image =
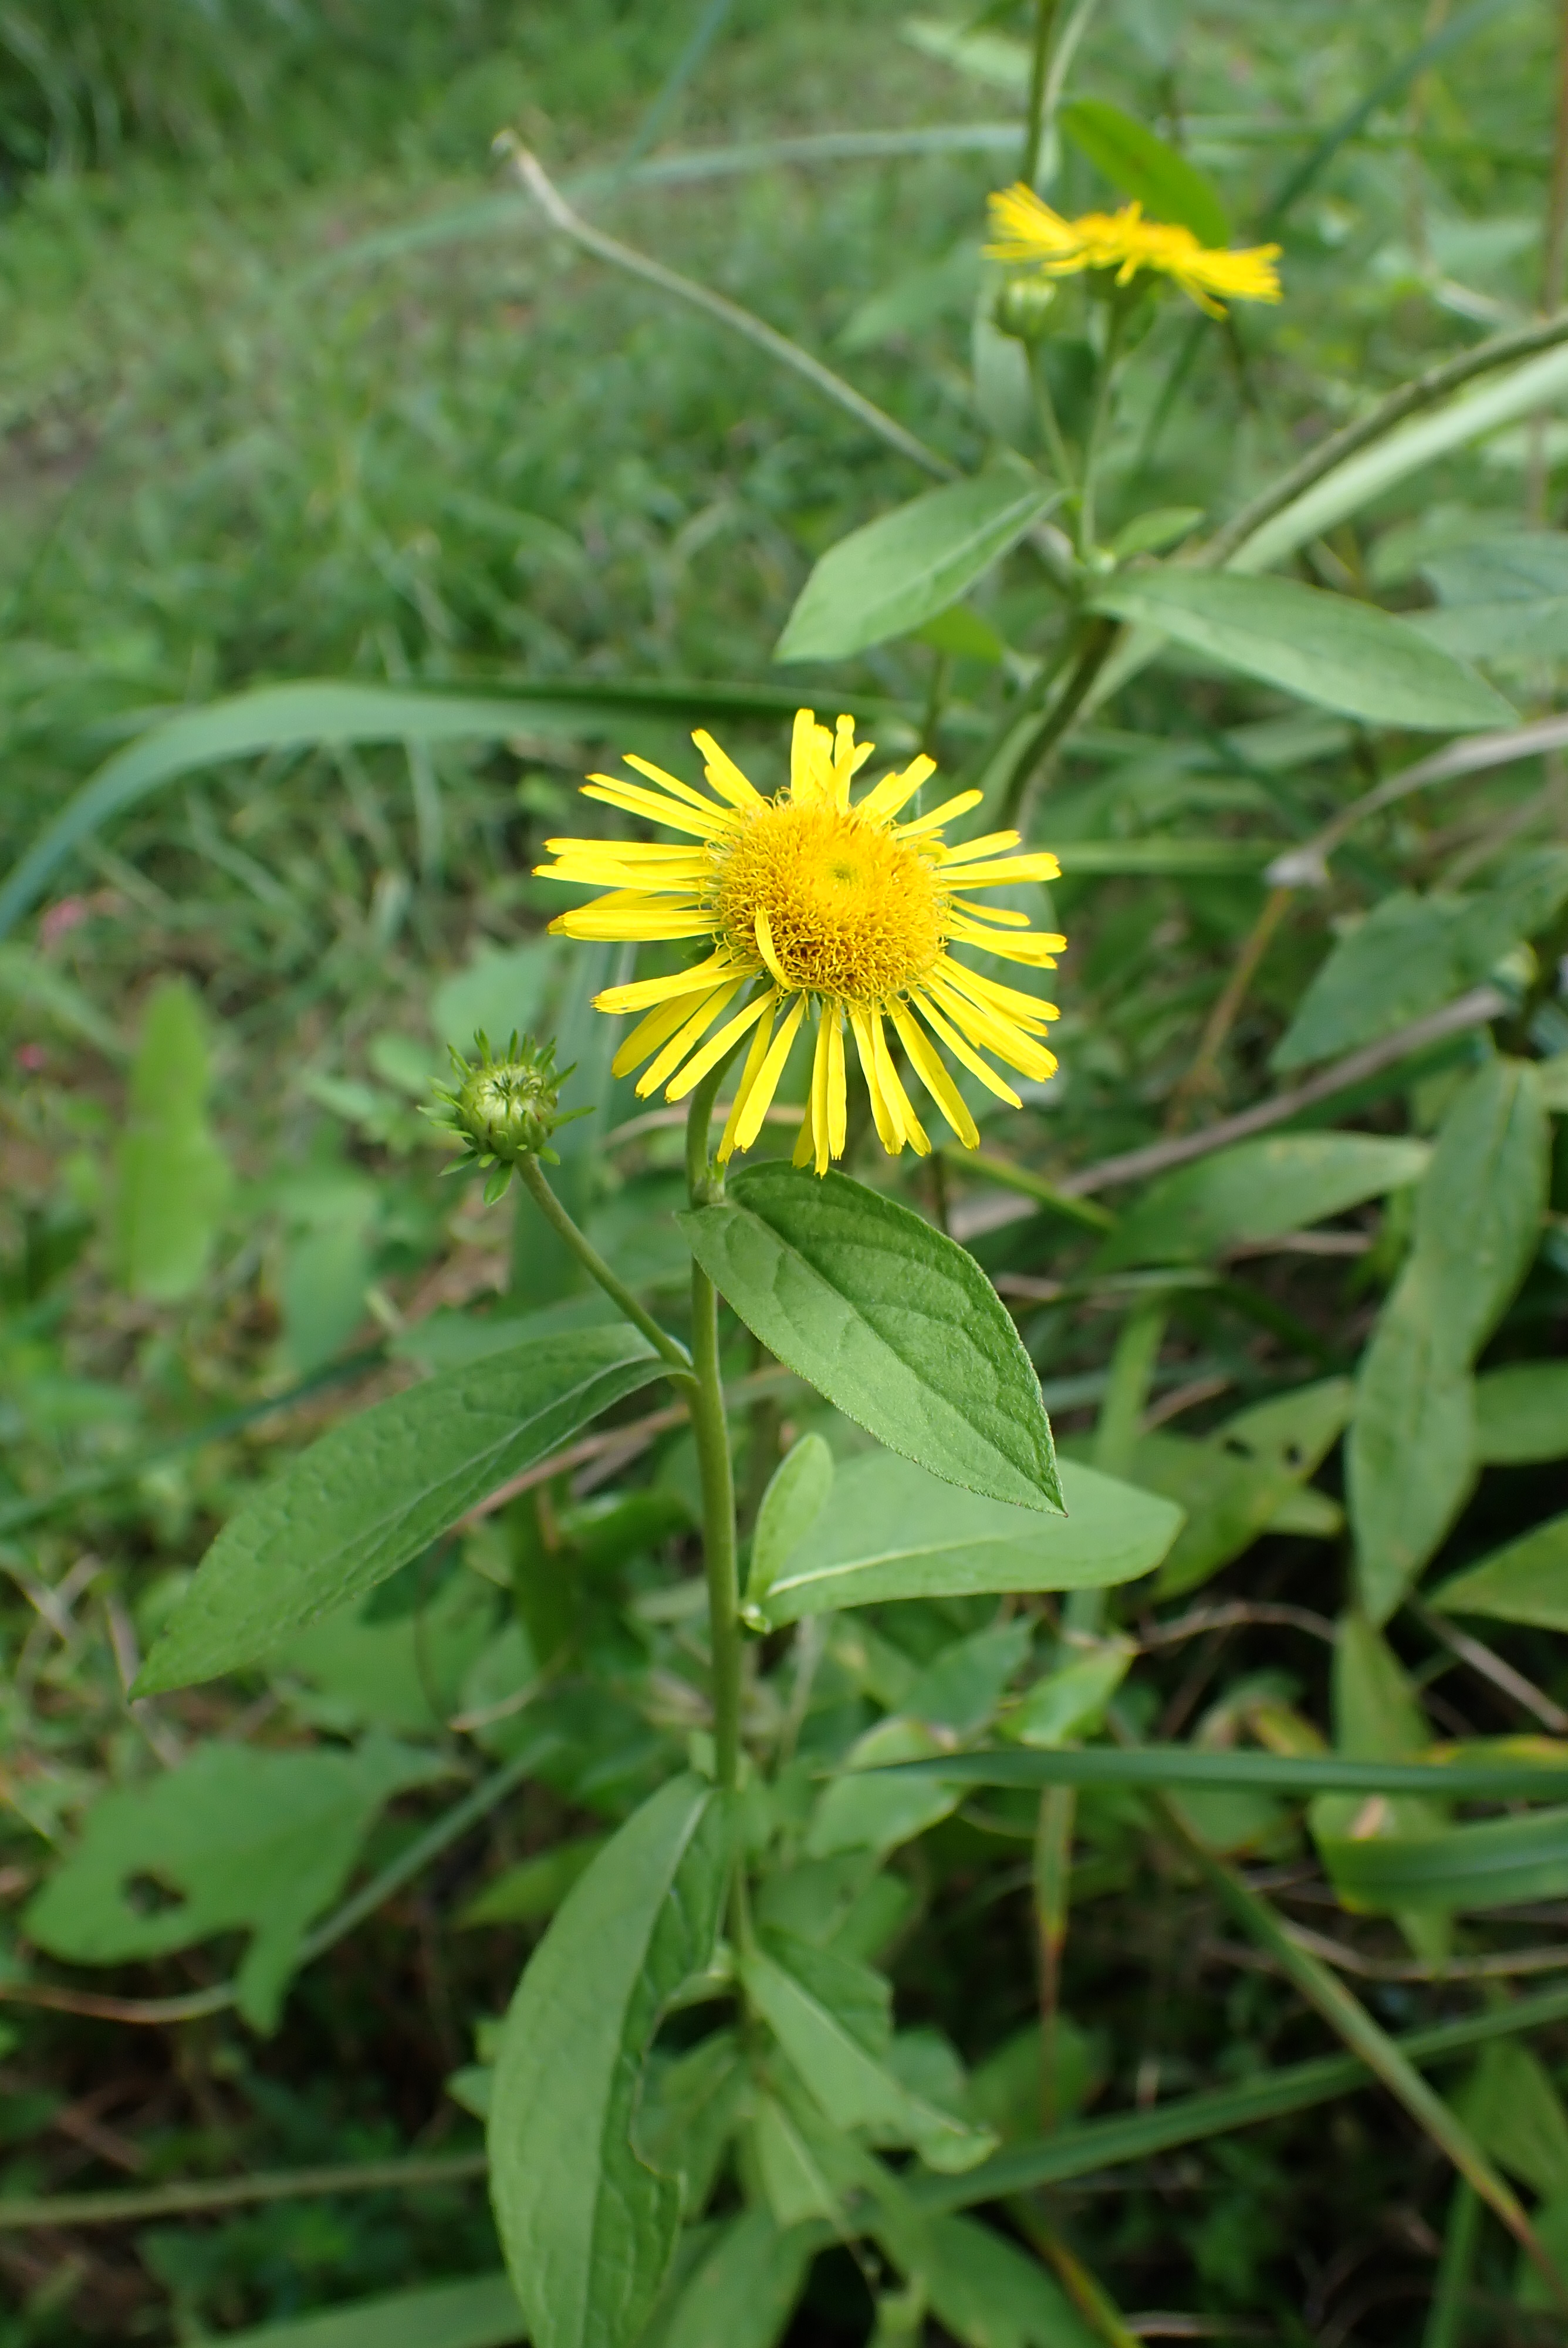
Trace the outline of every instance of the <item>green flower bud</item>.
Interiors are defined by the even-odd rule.
[[[553,1041],[541,1046],[514,1032],[503,1055],[496,1056],[482,1030],[474,1038],[478,1057],[472,1062],[452,1047],[455,1084],[436,1088],[443,1107],[425,1110],[426,1117],[463,1142],[465,1156],[454,1171],[471,1162],[492,1170],[485,1189],[487,1200],[503,1194],[518,1162],[529,1157],[559,1163],[549,1143],[555,1129],[588,1109],[561,1113],[558,1106],[559,1086],[573,1070],[556,1071]]]
[[[1017,276],[1008,279],[998,292],[993,308],[993,321],[999,333],[1030,345],[1040,339],[1048,330],[1048,314],[1057,297],[1057,287],[1050,280],[1036,276]]]

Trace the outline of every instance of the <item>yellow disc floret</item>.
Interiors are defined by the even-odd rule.
[[[754,946],[779,986],[867,1004],[901,994],[928,975],[942,952],[945,905],[932,861],[891,831],[848,810],[782,799],[762,805],[718,850],[714,892],[715,932],[738,953]]]
[[[979,1047],[1035,1083],[1049,1079],[1058,1064],[1040,1041],[1057,1008],[953,957],[955,943],[1035,969],[1053,967],[1062,937],[1032,932],[1023,912],[975,901],[996,888],[1057,878],[1061,867],[1051,854],[1013,855],[1020,835],[1009,829],[949,846],[942,827],[980,801],[974,789],[901,820],[935,767],[922,756],[852,802],[852,781],[872,752],[845,716],[831,733],[806,709],[796,714],[788,790],[766,799],[706,732],[694,735],[712,796],[630,754],[642,784],[596,774],[585,795],[682,835],[676,843],[556,839],[544,876],[607,891],[551,924],[557,932],[602,942],[706,940],[712,952],[687,970],[609,987],[594,999],[605,1013],[643,1014],[615,1055],[615,1074],[642,1068],[637,1089],[679,1101],[745,1041],[747,1046],[718,1153],[723,1161],[757,1139],[807,1016],[816,1019],[810,1082],[794,1158],[824,1173],[846,1143],[846,1070],[851,1043],[865,1077],[878,1136],[888,1153],[931,1148],[906,1089],[904,1069],[918,1080],[965,1147],[976,1147],[979,1128],[936,1042],[991,1094],[1017,1107],[1021,1100]]]

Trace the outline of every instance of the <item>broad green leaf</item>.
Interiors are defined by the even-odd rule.
[[[780,2228],[767,2209],[753,2209],[728,2222],[682,2291],[661,2338],[659,2348],[774,2348],[786,2328],[821,2236],[818,2228]]]
[[[1315,1473],[1344,1430],[1353,1407],[1354,1389],[1349,1378],[1337,1377],[1314,1382],[1244,1408],[1216,1428],[1207,1439],[1215,1447],[1261,1468],[1282,1468],[1299,1478]]]
[[[926,2218],[885,2207],[876,2213],[876,2232],[894,2263],[923,2283],[932,2311],[945,2330],[967,2348],[1095,2348],[1101,2336],[1075,2310],[1040,2261],[977,2220],[955,2216]]]
[[[831,1449],[821,1436],[810,1433],[801,1437],[774,1471],[764,1492],[753,1530],[746,1594],[749,1604],[762,1606],[785,1561],[815,1524],[834,1488],[835,1464]]]
[[[742,1959],[742,1977],[749,2002],[765,2021],[799,2076],[831,2123],[841,2129],[871,2129],[880,2141],[913,2145],[928,2166],[948,2173],[975,2166],[996,2147],[991,2132],[974,2127],[916,2096],[862,2043],[811,1987],[774,1957],[759,1950]]]
[[[1197,1262],[1235,1244],[1270,1240],[1289,1233],[1419,1179],[1430,1156],[1424,1144],[1347,1132],[1293,1133],[1244,1142],[1158,1179],[1107,1241],[1097,1262],[1102,1269],[1157,1262]]]
[[[681,2178],[683,2216],[690,2222],[708,2206],[728,2146],[750,2106],[752,2071],[735,2030],[720,2028],[678,2055],[656,2051],[648,2067],[634,2127],[634,2147],[641,2158],[656,2170]]]
[[[1558,850],[1519,860],[1497,887],[1471,897],[1398,892],[1381,901],[1362,922],[1337,942],[1309,984],[1270,1063],[1282,1073],[1339,1055],[1378,1038],[1439,1006],[1486,976],[1515,944],[1548,923],[1568,891],[1568,855]]]
[[[853,1745],[841,1773],[824,1788],[804,1844],[810,1859],[826,1859],[845,1852],[863,1851],[883,1855],[917,1838],[951,1813],[958,1802],[957,1790],[916,1774],[897,1775],[900,1764],[927,1761],[948,1745],[922,1722],[895,1716],[877,1723]]]
[[[605,1847],[609,1837],[595,1835],[573,1838],[505,1869],[459,1910],[454,1921],[459,1929],[541,1921],[553,1915],[575,1883]]]
[[[1433,553],[1419,566],[1439,597],[1440,609],[1413,615],[1413,623],[1433,642],[1468,659],[1504,660],[1511,665],[1559,659],[1568,653],[1568,534],[1559,531],[1518,530],[1482,536]]]
[[[729,1875],[730,1824],[723,1797],[702,1781],[683,1776],[666,1785],[624,1825],[570,1892],[524,1973],[509,2011],[500,2047],[488,2133],[493,2201],[512,2281],[528,2314],[533,2348],[630,2348],[653,2303],[675,2248],[682,2211],[682,2183],[640,2159],[631,2139],[643,2066],[662,2011],[683,1982],[710,1963]]]
[[[1483,1374],[1475,1384],[1476,1447],[1478,1458],[1484,1464],[1528,1464],[1568,1457],[1568,1363],[1539,1362],[1512,1365]]]
[[[1231,669],[1370,724],[1418,730],[1469,732],[1513,723],[1514,712],[1492,688],[1402,621],[1365,602],[1286,581],[1242,579],[1218,572],[1169,568],[1131,573],[1097,589],[1092,608],[1159,633]]]
[[[150,997],[130,1075],[126,1123],[116,1150],[114,1248],[118,1277],[132,1295],[161,1303],[190,1295],[203,1278],[231,1189],[229,1166],[206,1118],[210,1074],[206,1020],[200,1000],[187,980],[159,983]]]
[[[1134,1642],[1122,1637],[1104,1641],[1035,1682],[1001,1721],[1002,1733],[1016,1743],[1032,1748],[1050,1749],[1100,1728],[1106,1709],[1138,1652]]]
[[[524,2318],[507,2276],[502,2271],[364,2299],[306,2317],[222,2335],[234,2348],[509,2348],[524,2340]]]
[[[1543,1523],[1442,1584],[1430,1601],[1438,1610],[1530,1624],[1553,1631],[1568,1632],[1568,1513]]]
[[[1023,467],[1009,465],[924,494],[848,535],[820,559],[797,600],[774,654],[777,661],[840,660],[888,639],[908,633],[954,603],[1058,501],[1061,492]]]
[[[458,1706],[465,1675],[494,1634],[497,1592],[475,1574],[449,1575],[427,1603],[382,1618],[373,1599],[361,1601],[309,1627],[278,1654],[273,1667],[290,1678],[301,1673],[313,1693],[299,1694],[298,1706],[318,1725],[340,1732],[346,1723],[363,1724],[412,1735],[437,1733]]]
[[[1157,1565],[1178,1531],[1179,1511],[1157,1497],[1071,1460],[1060,1463],[1066,1516],[1056,1518],[955,1488],[896,1454],[871,1450],[838,1468],[830,1507],[775,1573],[762,1611],[773,1627],[812,1614],[895,1600],[1104,1586],[1134,1579]]]
[[[1184,1521],[1163,1562],[1154,1585],[1154,1595],[1163,1600],[1196,1587],[1248,1548],[1271,1522],[1299,1480],[1294,1469],[1275,1462],[1257,1463],[1213,1444],[1159,1430],[1138,1438],[1129,1470],[1142,1487],[1166,1498],[1182,1510]]]
[[[1283,1755],[1268,1751],[1155,1744],[1130,1748],[1077,1746],[916,1755],[888,1753],[881,1762],[866,1759],[865,1768],[879,1767],[886,1783],[907,1787],[935,1780],[953,1787],[969,1785],[1037,1787],[1054,1785],[1317,1794],[1405,1795],[1440,1799],[1549,1797],[1563,1789],[1568,1746],[1562,1760],[1526,1759],[1414,1761],[1320,1754]]]
[[[173,779],[220,763],[323,743],[496,739],[545,733],[579,740],[594,729],[582,706],[521,696],[506,700],[327,680],[265,686],[158,721],[105,763],[56,817],[0,887],[0,936],[5,935],[40,896],[61,864],[102,826]]]
[[[397,1793],[446,1775],[446,1764],[431,1755],[373,1735],[355,1751],[276,1752],[228,1744],[205,1745],[175,1771],[103,1795],[87,1813],[80,1843],[26,1910],[26,1930],[40,1947],[74,1963],[108,1964],[158,1956],[231,1931],[245,1930],[252,1935],[237,1976],[239,2011],[260,2031],[273,2029],[305,1930],[338,1896],[377,1812]]]
[[[1500,2163],[1542,2196],[1553,2199],[1568,2196],[1568,2115],[1548,2073],[1532,2051],[1515,2040],[1487,2046],[1455,2107],[1479,2140]]]
[[[1400,1278],[1362,1359],[1346,1453],[1347,1494],[1356,1541],[1356,1582],[1361,1603],[1374,1622],[1386,1622],[1446,1535],[1474,1483],[1472,1389],[1464,1362],[1455,1359],[1452,1332],[1440,1319],[1438,1283],[1412,1263]]]
[[[1551,1130],[1531,1064],[1500,1057],[1480,1070],[1458,1095],[1444,1118],[1427,1175],[1417,1195],[1411,1259],[1435,1285],[1435,1309],[1460,1359],[1470,1362],[1491,1335],[1531,1265],[1539,1244],[1547,1193]]]
[[[946,1645],[907,1687],[898,1707],[907,1716],[967,1741],[980,1734],[992,1718],[1007,1687],[1025,1663],[1033,1644],[1033,1624],[1026,1615],[991,1624]]]
[[[1119,191],[1140,201],[1153,220],[1186,226],[1205,246],[1223,247],[1229,241],[1230,224],[1222,199],[1204,174],[1144,125],[1107,100],[1080,99],[1064,106],[1057,116],[1061,130]]]
[[[679,1217],[695,1257],[738,1315],[776,1356],[885,1444],[947,1482],[1042,1513],[1061,1508],[1053,1446],[1035,1371],[995,1290],[970,1255],[914,1212],[835,1171],[822,1177],[766,1161],[736,1176],[723,1200]]]
[[[1416,472],[1512,422],[1554,408],[1568,389],[1568,353],[1559,347],[1498,372],[1478,388],[1469,388],[1440,408],[1389,432],[1371,446],[1349,457],[1255,530],[1226,564],[1231,572],[1255,573],[1269,570]]]
[[[1446,1910],[1474,1910],[1562,1898],[1568,1890],[1568,1807],[1560,1807],[1456,1827],[1402,1839],[1318,1838],[1318,1846],[1342,1900],[1366,1912],[1382,1913],[1435,1908]]]
[[[289,1635],[384,1580],[507,1479],[543,1457],[599,1413],[661,1374],[662,1365],[642,1337],[625,1326],[568,1333],[455,1370],[379,1404],[323,1437],[233,1518],[212,1546],[139,1675],[138,1693],[158,1692],[241,1667],[272,1653]]]

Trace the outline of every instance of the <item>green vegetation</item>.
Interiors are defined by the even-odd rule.
[[[1568,127],[1557,26],[1527,2],[1025,0],[939,18],[888,5],[223,0],[20,0],[0,10],[0,2348],[252,2339],[292,2348],[1071,2348],[1180,2337],[1372,2348],[1544,2348],[1568,2307]],[[716,1169],[707,1124],[748,1080],[732,1054],[677,1107],[610,1066],[630,1026],[589,999],[709,950],[549,935],[577,892],[537,874],[550,840],[669,838],[574,789],[629,750],[696,783],[695,726],[775,792],[798,702],[940,772],[906,818],[973,788],[948,841],[1011,827],[1061,866],[990,901],[1066,937],[1051,1079],[949,1079],[902,997],[890,1050],[937,1148],[887,1157],[852,1045],[841,1167],[787,1168],[814,1063],[801,1042],[754,1150]],[[985,197],[1026,173],[1069,219],[1127,201],[1221,248],[1279,244],[1283,297],[1207,315],[1154,269],[1062,276],[985,257]]]

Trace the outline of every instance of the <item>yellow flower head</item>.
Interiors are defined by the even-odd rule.
[[[685,835],[685,844],[553,839],[542,876],[609,890],[551,924],[553,931],[583,940],[707,940],[711,954],[682,973],[609,988],[594,999],[602,1012],[645,1014],[614,1058],[617,1076],[649,1062],[636,1090],[680,1100],[749,1032],[752,1038],[719,1149],[721,1161],[756,1140],[803,1023],[815,1019],[811,1085],[794,1159],[823,1174],[845,1148],[847,1025],[865,1076],[878,1135],[888,1154],[930,1149],[896,1065],[886,1022],[914,1072],[965,1147],[978,1146],[978,1130],[932,1036],[997,1096],[1016,1108],[1021,1102],[977,1046],[1036,1082],[1051,1076],[1058,1063],[1040,1041],[1057,1008],[956,961],[948,949],[959,942],[1033,968],[1051,968],[1065,939],[1031,931],[1024,913],[973,902],[976,891],[1059,877],[1054,855],[1010,855],[1020,835],[1009,829],[949,847],[941,829],[981,799],[972,789],[906,823],[897,820],[935,767],[924,756],[851,801],[851,784],[875,746],[855,743],[853,719],[841,716],[834,734],[804,709],[794,718],[790,785],[764,798],[705,731],[694,734],[712,797],[631,755],[624,760],[655,788],[595,774],[584,795]]]
[[[1019,183],[989,198],[994,241],[986,250],[991,257],[1014,263],[1037,263],[1048,276],[1060,277],[1093,270],[1114,271],[1117,285],[1127,285],[1142,269],[1168,276],[1210,315],[1222,316],[1226,300],[1278,301],[1282,294],[1275,263],[1282,248],[1275,243],[1239,251],[1207,249],[1187,227],[1144,221],[1140,203],[1131,202],[1113,214],[1090,213],[1070,221],[1059,215],[1025,184]]]

